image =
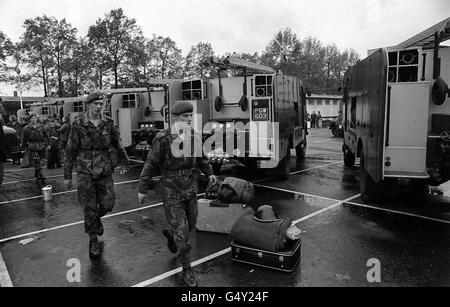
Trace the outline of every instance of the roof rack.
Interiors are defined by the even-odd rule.
[[[247,73],[251,74],[262,73],[268,73],[272,74],[276,72],[276,70],[270,67],[264,65],[258,64],[231,56],[227,56],[224,60],[220,60],[219,58],[215,57],[211,57],[204,65],[211,65],[225,70],[230,69],[245,69]]]
[[[450,39],[450,16],[448,18],[427,29],[412,37],[401,43],[396,46],[397,49],[417,48],[421,47],[424,49],[429,49],[434,48],[435,40],[436,33],[440,43]]]

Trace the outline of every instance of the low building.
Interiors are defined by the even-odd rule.
[[[306,96],[307,104],[307,113],[312,114],[314,110],[316,114],[320,111],[322,117],[335,117],[338,115],[338,111],[342,111],[344,107],[343,102],[342,96],[336,95],[321,95],[313,94],[310,96]]]

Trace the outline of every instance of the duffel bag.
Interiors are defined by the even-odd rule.
[[[239,178],[231,177],[227,177],[221,184],[218,192],[217,199],[224,202],[231,203],[239,203],[248,204],[252,202],[255,197],[255,193],[253,184],[245,180]]]

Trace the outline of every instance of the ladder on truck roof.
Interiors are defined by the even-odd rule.
[[[439,43],[443,42],[450,39],[450,17],[446,19],[427,29],[412,37],[397,45],[396,49],[402,50],[400,49],[415,48],[421,47],[424,49],[430,49],[435,47],[436,38]]]
[[[246,60],[240,59],[232,56],[228,56],[222,60],[216,57],[211,57],[206,64],[212,65],[224,70],[231,69],[244,69],[247,73],[252,74],[263,73],[272,74],[276,72],[276,70],[270,67],[260,64],[254,63]]]

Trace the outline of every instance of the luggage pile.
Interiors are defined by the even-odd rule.
[[[253,184],[241,179],[233,177],[228,177],[223,182],[211,183],[207,186],[205,194],[206,198],[198,200],[198,214],[196,228],[200,231],[204,231],[229,234],[234,224],[240,217],[249,212],[253,212],[253,209],[248,206],[254,199],[255,194]]]
[[[253,184],[239,178],[228,177],[223,182],[211,183],[207,186],[204,199],[198,199],[198,207],[197,230],[227,234],[231,237],[232,260],[287,272],[293,272],[300,261],[301,255],[301,230],[292,225],[292,219],[288,217],[284,219],[280,218],[271,206],[265,205],[261,206],[255,211],[249,205],[254,201],[255,193]]]

